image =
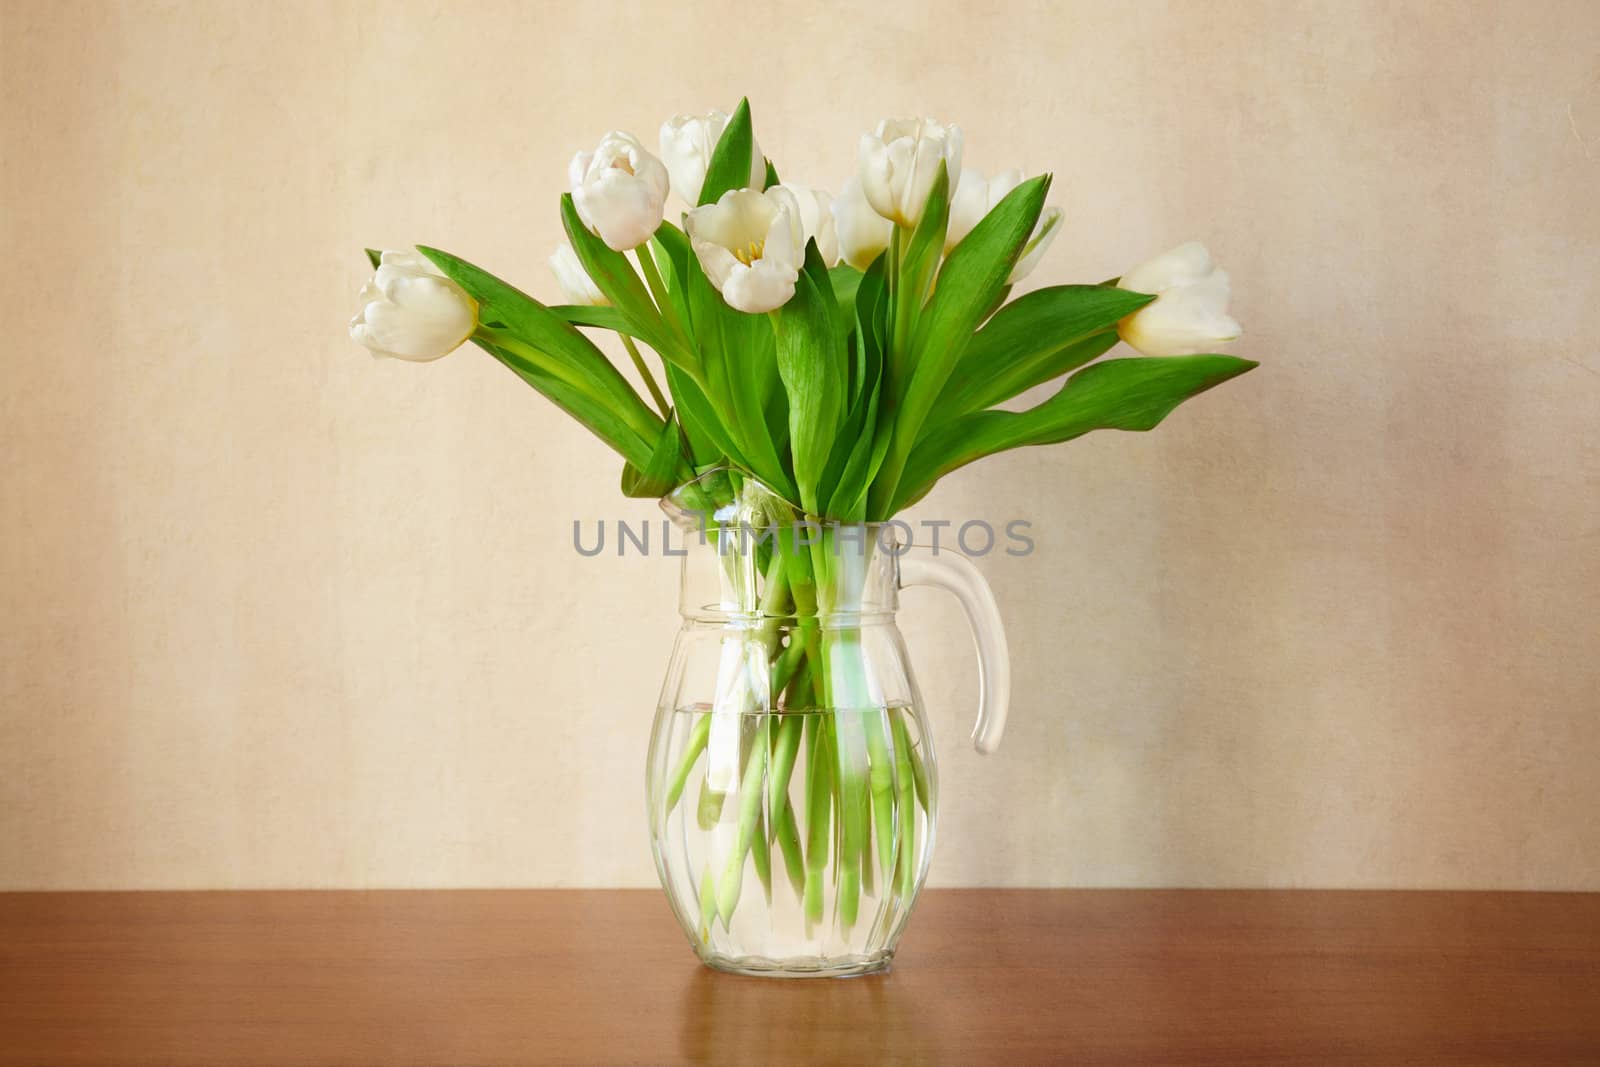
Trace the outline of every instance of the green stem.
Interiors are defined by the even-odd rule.
[[[806,864],[804,902],[808,927],[823,919],[824,881],[833,836],[831,819],[833,762],[829,734],[829,718],[820,712],[806,717],[807,739],[807,770],[806,793],[808,802]]]
[[[929,811],[931,803],[931,787],[926,766],[919,749],[909,744],[907,746],[911,763],[916,800],[924,811]],[[909,740],[910,732],[910,710],[901,709],[901,726]]]
[[[759,611],[763,617],[761,638],[770,650],[775,646],[781,622],[789,596],[789,578],[782,551],[774,552],[765,574],[765,586],[759,604]]]
[[[906,277],[903,271],[905,256],[913,231],[896,225],[893,233],[891,249],[892,258],[887,265],[887,276],[893,313],[890,353],[891,365],[899,378],[907,378],[911,369],[909,350],[922,294],[913,283],[917,280]],[[907,382],[902,379],[895,384],[899,393],[903,393]]]
[[[792,777],[797,751],[803,736],[808,713],[796,710],[782,716],[772,759],[773,769],[769,776],[771,787],[768,810],[774,813],[769,831],[782,851],[788,877],[797,895],[803,894],[804,867],[797,822],[789,795],[789,784]],[[810,689],[809,672],[802,658],[798,671],[787,687],[786,706],[793,708],[804,708]],[[790,648],[802,647],[792,635]]]
[[[903,715],[896,715],[893,722],[898,793],[899,836],[897,854],[896,870],[899,893],[902,899],[909,899],[915,884],[917,822],[914,801],[915,790],[909,731]]]
[[[692,728],[681,759],[670,782],[666,798],[666,813],[670,814],[675,808],[680,799],[688,778],[696,762],[707,746],[711,724],[711,716],[706,714],[699,717]]]
[[[830,722],[830,754],[833,760],[832,779],[839,822],[838,889],[838,914],[842,926],[847,929],[854,925],[857,917],[862,886],[862,862],[869,835],[867,751],[858,712],[853,711],[852,679],[847,677],[855,672],[845,661],[835,662],[832,649],[837,637],[829,632],[823,637],[823,654],[827,667],[828,690],[825,704]]]
[[[672,302],[653,257],[646,245],[641,245],[634,250],[648,288],[662,316],[672,331],[676,342],[683,346],[685,351],[692,354],[693,350],[688,333],[677,314],[676,307]],[[689,365],[698,368],[699,359],[691,359]]]
[[[726,793],[714,790],[710,787],[708,778],[701,778],[696,815],[699,829],[706,832],[713,830],[721,818],[721,814],[726,798]]]
[[[791,635],[790,642],[778,656],[771,669],[771,690],[774,709],[778,702],[778,694],[786,688],[792,688],[792,684],[805,670],[806,649],[804,644],[797,640],[797,635]]]
[[[769,802],[772,810],[777,810],[783,800],[787,799],[788,789],[802,734],[804,713],[797,713],[782,716],[774,749],[772,769],[770,775],[770,795]]]
[[[872,852],[874,837],[874,819],[879,806],[874,804],[870,789],[861,792],[863,834],[859,862],[861,890],[862,894],[869,897],[875,895],[876,875],[877,866],[873,860]],[[882,840],[884,835],[879,834],[877,839]]]
[[[769,834],[765,828],[760,832],[758,845],[756,830],[767,792],[768,772],[773,755],[772,712],[760,713],[760,724],[741,780],[739,822],[735,843],[718,886],[717,903],[724,925],[730,924],[741,890],[745,858],[754,848],[757,872],[770,895],[770,869]],[[765,645],[770,660],[789,598],[789,584],[782,551],[774,553],[764,575],[765,581],[758,606],[764,620],[756,638]],[[781,680],[777,689],[787,685],[803,663],[803,648],[777,657],[769,682]],[[768,708],[774,704],[776,693],[769,693]]]
[[[878,867],[888,878],[893,870],[895,847],[894,837],[895,805],[895,787],[893,762],[887,737],[884,711],[864,707],[860,712],[868,750],[870,794],[873,827],[876,837]],[[855,653],[860,656],[859,639],[854,645]],[[863,861],[870,864],[872,858],[868,853]]]
[[[741,784],[739,820],[736,841],[718,885],[717,906],[725,928],[730,924],[741,892],[745,859],[752,845],[764,795],[765,771],[770,745],[770,715],[761,715],[762,720],[748,758]]]
[[[712,926],[716,919],[717,911],[715,885],[709,864],[703,871],[700,887],[701,922],[700,937],[702,944],[710,941]]]
[[[901,408],[915,370],[911,351],[922,294],[917,291],[912,279],[904,276],[904,255],[913,231],[895,226],[886,274],[891,315],[889,348],[886,359],[888,382],[884,391],[887,411],[891,424],[889,445],[868,493],[868,519],[886,519],[890,517],[901,477],[921,425],[910,427],[906,434]]]
[[[772,891],[771,870],[771,856],[768,834],[758,811],[758,820],[751,837],[750,853],[758,879],[761,884],[766,902],[770,908]]]
[[[776,839],[783,856],[786,873],[797,897],[803,895],[806,875],[798,825],[793,806],[786,795],[783,800],[782,807],[776,821]]]
[[[848,930],[858,918],[864,866],[870,873],[873,812],[873,750],[881,747],[881,722],[876,740],[869,725],[872,700],[856,615],[860,610],[861,589],[843,587],[851,570],[835,568],[835,535],[827,530],[812,551],[812,564],[817,577],[820,621],[822,625],[820,666],[825,688],[823,704],[832,720],[835,802],[839,822],[838,889],[837,909],[840,925]],[[892,849],[892,822],[884,821],[888,834],[880,832],[880,848],[884,839]],[[892,819],[892,801],[886,795],[882,818]]]
[[[663,419],[663,421],[671,417],[671,406],[660,388],[632,338],[625,334],[618,334],[634,365],[644,382]]]

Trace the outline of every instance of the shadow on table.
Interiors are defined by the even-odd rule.
[[[900,1062],[939,1063],[941,1019],[915,1003],[915,990],[891,973],[844,979],[782,979],[735,976],[700,967],[689,982],[684,998],[679,1053],[684,1059],[700,1064]]]

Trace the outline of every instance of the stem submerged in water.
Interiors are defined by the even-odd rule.
[[[688,778],[701,753],[705,750],[709,736],[712,721],[710,715],[701,715],[696,721],[690,732],[683,754],[670,782],[666,797],[666,813],[670,813],[680,800]]]
[[[833,779],[829,721],[823,714],[807,716],[807,839],[804,902],[808,928],[822,921],[824,906],[824,883],[832,838]]]
[[[741,892],[745,858],[752,846],[764,796],[765,770],[769,753],[770,731],[770,717],[764,714],[747,761],[740,789],[739,821],[736,840],[717,888],[717,908],[725,927],[730,924]],[[763,838],[762,847],[767,847]]]
[[[786,874],[797,897],[803,895],[805,883],[805,867],[798,825],[792,804],[785,795],[776,823],[775,836],[783,857]]]
[[[706,767],[725,716],[737,716],[745,742],[713,789],[709,770],[701,779],[696,819],[716,843],[701,880],[700,918],[705,938],[718,922],[731,933],[748,865],[753,866],[770,910],[777,853],[800,908],[807,936],[832,944],[866,922],[875,930],[916,891],[921,813],[933,803],[930,772],[913,740],[918,731],[910,711],[888,703],[873,668],[872,604],[865,604],[871,549],[830,528],[815,545],[804,545],[793,532],[760,551],[757,568],[728,572],[742,611],[742,625],[720,637],[743,648],[741,689],[692,721],[666,782],[666,811],[679,807],[697,766]]]
[[[895,872],[897,890],[902,898],[909,898],[915,887],[916,836],[917,830],[916,808],[914,803],[915,787],[915,776],[912,763],[910,736],[904,715],[895,715],[893,724],[895,740],[896,772],[898,791],[899,840],[897,844]]]

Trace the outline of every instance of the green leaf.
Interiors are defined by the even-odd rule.
[[[914,357],[911,348],[919,318],[938,270],[947,231],[949,210],[949,176],[945,163],[941,161],[919,222],[899,252],[895,265],[894,286],[892,366],[897,380],[904,380]]]
[[[647,465],[651,456],[654,436],[646,437],[616,413],[610,405],[596,399],[589,393],[546,369],[522,352],[502,347],[481,336],[474,336],[473,341],[497,359],[607,444],[627,461],[639,465]]]
[[[993,407],[1030,389],[1058,378],[1092,362],[1113,348],[1120,341],[1115,329],[1106,329],[1060,348],[1049,351],[1023,368],[998,370],[994,379],[978,382],[975,391],[947,410],[941,404],[924,424],[924,437],[944,423],[974,411]]]
[[[889,406],[893,421],[893,439],[871,492],[871,519],[888,518],[890,503],[901,496],[898,485],[923,424],[975,331],[1006,282],[1020,253],[1037,222],[1050,184],[1048,174],[1023,182],[990,211],[954,249],[943,264],[932,296],[919,318],[910,348],[906,384],[899,363],[892,363],[897,396],[891,396]]]
[[[683,440],[676,420],[669,411],[669,417],[663,426],[661,435],[646,465],[642,469],[631,462],[625,462],[621,477],[621,490],[625,496],[637,498],[660,498],[693,477],[693,470],[683,457]]]
[[[933,272],[943,251],[947,233],[950,202],[950,179],[946,163],[941,159],[922,214],[913,232],[902,265],[902,271],[924,278],[924,283],[917,292],[919,298],[926,295],[926,281],[931,280]]]
[[[608,306],[574,305],[554,305],[547,308],[551,313],[562,320],[575,326],[602,329],[634,337],[629,320],[616,309]]]
[[[665,220],[652,237],[651,250],[665,282],[671,302],[680,321],[687,324],[690,320],[686,288],[686,262],[693,254],[687,236],[678,228]]]
[[[749,184],[752,168],[752,158],[754,141],[748,99],[742,99],[731,117],[710,157],[699,200],[699,205],[714,204],[726,191],[744,188]]]
[[[886,430],[880,430],[885,356],[886,319],[888,302],[884,277],[886,259],[880,257],[861,278],[850,317],[856,325],[850,339],[853,357],[850,369],[849,405],[843,426],[836,437],[822,483],[831,487],[822,516],[856,523],[866,518],[866,495],[890,441]]]
[[[371,266],[375,271],[381,264],[382,251],[368,248],[364,250]]]
[[[644,283],[624,255],[611,249],[597,236],[589,232],[578,215],[570,194],[563,194],[561,201],[562,222],[575,252],[590,277],[624,321],[626,329],[621,331],[647,343],[667,361],[693,367],[693,353],[685,351],[661,317]]]
[[[792,499],[795,491],[775,441],[788,435],[786,416],[776,405],[784,399],[774,359],[775,342],[772,327],[766,315],[748,315],[729,307],[692,256],[686,265],[687,297],[697,347],[704,366],[705,395],[734,447],[728,450],[729,458],[743,458],[745,468],[774,491]]]
[[[473,264],[436,249],[421,246],[418,250],[479,303],[480,329],[473,339],[631,462],[645,464],[660,433],[661,421],[592,341],[535,300]],[[493,321],[499,325],[492,329],[483,324]]]
[[[766,172],[763,186],[763,190],[770,188],[781,183],[776,168],[769,159],[765,161]]]
[[[828,270],[831,287],[840,311],[840,325],[848,329],[854,320],[854,307],[856,296],[864,274],[843,262]]]
[[[873,363],[873,372],[863,392],[860,404],[859,425],[852,421],[851,427],[853,437],[841,438],[841,444],[851,444],[848,455],[823,515],[846,522],[861,522],[867,519],[867,496],[873,476],[881,463],[889,445],[889,434],[880,431],[880,409],[882,356]],[[858,417],[852,412],[852,420]]]
[[[1011,291],[1012,286],[1008,284],[998,291],[988,307],[980,316],[978,320],[980,324],[985,323],[1003,306]]]
[[[793,467],[802,507],[810,514],[820,514],[823,499],[820,494],[822,476],[844,413],[847,368],[844,341],[835,322],[838,310],[828,275],[813,240],[807,244],[805,269],[800,272],[793,298],[774,314],[776,326],[776,363],[786,393]]]
[[[856,296],[854,312],[856,329],[862,336],[871,338],[886,363],[888,356],[890,304],[887,279],[888,260],[886,256],[879,255],[865,273]]]
[[[710,464],[732,455],[715,430],[720,428],[713,411],[700,388],[689,375],[668,362],[665,367],[669,391],[674,398],[681,429],[688,441],[690,452],[697,464]],[[558,305],[547,309],[554,315],[576,326],[607,330],[633,337],[631,323],[614,308],[608,306]]]
[[[973,337],[940,394],[933,423],[995,405],[1095,359],[1116,343],[1115,323],[1155,299],[1149,295],[1103,286],[1070,285],[1045,288],[1027,294],[1000,309]]]
[[[842,467],[834,478],[834,489],[824,513],[830,517],[849,522],[865,521],[868,491],[887,450],[890,440],[889,434],[881,426],[884,356],[880,333],[869,329],[859,334],[863,351],[860,388],[847,419],[845,429],[836,445],[836,454],[842,454]],[[885,300],[881,288],[878,293],[880,304],[877,314],[882,314],[881,303]]]
[[[1073,375],[1053,397],[1027,412],[980,411],[949,422],[920,443],[903,473],[902,488],[895,498],[894,511],[921,498],[940,477],[973,461],[1012,448],[1066,441],[1098,429],[1150,431],[1183,401],[1254,368],[1258,363],[1230,356],[1209,354],[1195,356],[1117,359],[1094,364]]]
[[[682,369],[668,364],[665,368],[668,388],[677,407],[677,415],[689,443],[692,457],[697,467],[719,464],[724,459],[748,469],[749,465],[728,433],[716,410],[698,384]]]

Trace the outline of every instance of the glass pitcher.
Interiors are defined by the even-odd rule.
[[[1008,656],[997,606],[980,573],[960,555],[909,549],[905,523],[834,525],[801,518],[751,481],[730,488],[724,475],[715,493],[694,482],[662,503],[682,531],[680,608],[682,622],[665,679],[649,749],[647,783],[650,830],[657,870],[675,913],[700,958],[713,968],[750,975],[843,976],[886,969],[929,867],[936,826],[938,769],[922,703],[896,619],[899,588],[923,583],[952,591],[965,609],[979,648],[980,692],[974,742],[980,753],[993,751],[1004,728],[1009,692]]]

